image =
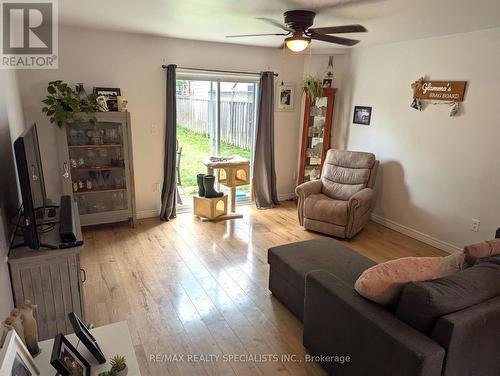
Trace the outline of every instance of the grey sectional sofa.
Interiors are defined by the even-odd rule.
[[[329,237],[270,248],[268,254],[270,269],[269,287],[274,296],[290,309],[304,324],[303,343],[307,350],[330,374],[341,376],[345,375],[450,376],[499,376],[500,370],[500,255],[479,260],[474,266],[447,277],[424,282],[408,284],[404,289],[396,307],[385,308],[358,295],[352,286],[359,275],[374,262],[347,248],[339,242]]]

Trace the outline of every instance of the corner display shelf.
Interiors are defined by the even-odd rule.
[[[84,122],[80,124],[74,124],[58,130],[59,168],[61,172],[62,194],[72,196],[77,204],[82,226],[125,221],[129,221],[134,227],[136,221],[135,206],[134,179],[132,157],[130,112],[101,112],[95,114],[96,123]],[[88,119],[85,114],[81,114],[81,118]]]
[[[298,184],[308,181],[319,179],[326,153],[330,147],[331,130],[333,125],[333,113],[335,96],[337,89],[333,88],[324,88],[322,96],[317,98],[312,103],[307,95],[306,98],[304,112],[304,119],[298,180]]]

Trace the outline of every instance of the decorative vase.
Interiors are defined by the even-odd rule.
[[[13,330],[13,327],[10,325],[4,322],[3,324],[2,322],[2,334],[0,340],[0,348],[2,348],[5,342],[6,338],[7,335],[10,330]]]
[[[111,371],[113,372],[113,376],[126,376],[128,373],[128,367],[126,364],[125,368],[119,371],[113,370],[115,371]]]
[[[333,63],[333,56],[329,56],[329,60],[327,69],[323,76],[323,87],[327,88],[331,88],[334,86],[334,82]]]
[[[80,101],[81,105],[85,105],[88,104],[87,94],[84,88],[83,83],[78,83],[77,86],[77,93],[80,99]]]
[[[26,300],[20,310],[20,314],[22,321],[24,329],[24,333],[25,343],[31,355],[34,357],[40,353],[40,349],[38,345],[38,335],[37,324],[35,319],[33,315],[33,308],[36,308],[38,306],[31,304],[30,300]]]
[[[23,342],[24,343],[26,343],[25,340],[24,330],[22,322],[20,315],[19,309],[13,309],[11,312],[11,316],[10,316],[5,320],[5,324],[12,327],[16,332]]]

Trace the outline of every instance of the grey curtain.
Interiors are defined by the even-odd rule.
[[[161,198],[161,207],[160,218],[167,221],[176,217],[176,127],[177,123],[176,108],[176,65],[171,64],[167,66],[166,85],[166,120],[164,170],[164,174]]]
[[[253,187],[257,209],[265,209],[272,208],[279,204],[277,196],[276,185],[276,179],[274,153],[274,110],[273,106],[274,100],[274,72],[262,72],[260,77],[258,102],[257,111],[257,124],[256,141],[254,154],[253,173]]]

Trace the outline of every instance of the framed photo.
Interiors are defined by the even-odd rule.
[[[50,364],[54,367],[61,376],[70,376],[75,375],[90,376],[90,366],[86,359],[84,358],[62,334],[58,334],[55,338],[51,356]]]
[[[353,119],[353,123],[358,124],[366,125],[370,125],[371,117],[372,107],[362,106],[355,106],[354,111]]]
[[[93,87],[93,93],[97,95],[98,96],[102,96],[106,97],[106,103],[109,110],[110,111],[118,111],[118,96],[121,96],[121,92],[120,88]]]
[[[85,324],[81,320],[75,313],[71,312],[68,316],[70,322],[73,328],[76,335],[98,362],[102,364],[106,362],[106,359],[96,340],[92,335]]]
[[[325,78],[324,80],[323,78],[323,82],[322,84],[323,88],[332,88],[333,86],[333,79],[331,78]]]
[[[20,338],[14,330],[11,330],[7,333],[3,347],[0,350],[0,375],[30,376],[41,375],[29,352]]]
[[[278,111],[293,111],[294,107],[295,86],[290,84],[283,84],[285,85],[278,84],[276,92],[277,103],[276,107]]]

